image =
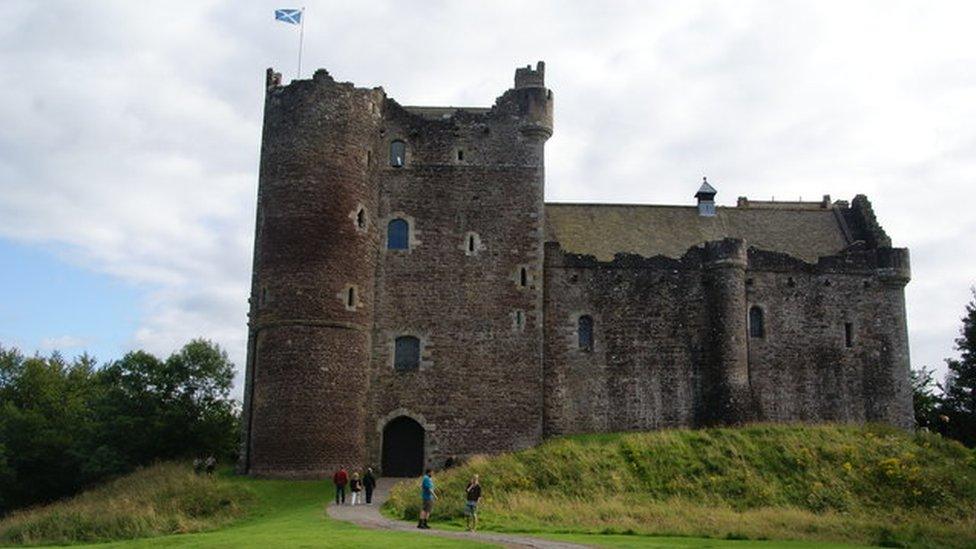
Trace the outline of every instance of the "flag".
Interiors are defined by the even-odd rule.
[[[275,19],[287,23],[297,25],[301,23],[302,12],[298,9],[275,9]]]

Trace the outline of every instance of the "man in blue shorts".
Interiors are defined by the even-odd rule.
[[[421,487],[422,507],[420,513],[420,519],[417,527],[423,529],[429,529],[428,520],[433,507],[433,504],[436,497],[431,469],[427,469],[422,479]]]

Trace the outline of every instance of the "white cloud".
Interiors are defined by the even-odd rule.
[[[58,351],[68,351],[81,349],[89,343],[88,339],[67,335],[45,338],[41,341],[40,350],[45,352]]]
[[[556,98],[556,132],[547,149],[548,199],[688,204],[702,173],[718,186],[720,202],[733,203],[736,196],[814,199],[828,193],[839,199],[867,192],[896,244],[911,247],[915,277],[907,291],[914,365],[937,365],[949,353],[976,268],[976,256],[965,252],[976,221],[967,193],[974,185],[976,136],[976,36],[968,27],[976,12],[969,2],[674,2],[401,2],[307,2],[305,68],[326,67],[338,78],[364,86],[383,85],[389,94],[405,104],[487,105],[511,83],[513,67],[544,58]],[[265,66],[274,65],[290,78],[295,61],[296,29],[272,21],[273,2],[202,2],[6,2],[0,5],[0,55],[6,82],[0,98],[0,235],[20,241],[69,245],[73,262],[143,285],[149,293],[133,343],[162,354],[201,334],[222,343],[242,365]]]

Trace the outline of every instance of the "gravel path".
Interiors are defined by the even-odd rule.
[[[586,546],[518,535],[487,532],[450,531],[434,529],[417,529],[415,523],[395,520],[382,516],[378,509],[387,498],[391,487],[400,479],[390,478],[380,478],[374,492],[372,505],[348,506],[348,495],[346,505],[329,504],[328,513],[332,518],[353,523],[367,528],[376,529],[414,532],[428,535],[498,544],[510,548],[567,549],[579,549]]]

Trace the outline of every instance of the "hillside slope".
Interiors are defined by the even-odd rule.
[[[914,435],[884,427],[759,425],[740,428],[665,431],[645,433],[576,436],[556,439],[532,449],[491,458],[479,458],[436,477],[442,499],[435,508],[435,520],[462,521],[464,485],[472,474],[480,474],[486,495],[482,507],[485,528],[520,531],[632,533],[763,539],[788,539],[913,546],[976,546],[976,454],[956,443],[931,434]],[[397,486],[385,510],[394,515],[413,519],[418,509],[415,481]]]

